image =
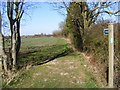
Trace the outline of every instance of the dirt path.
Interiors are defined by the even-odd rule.
[[[74,52],[73,52],[66,56],[58,58],[45,64],[32,67],[29,69],[25,70],[25,72],[21,75],[17,77],[18,79],[14,82],[13,82],[7,87],[18,88],[92,88],[103,87],[105,86],[104,81],[102,78],[100,73],[95,66],[91,65],[91,63],[89,61],[90,57],[87,56],[83,53],[77,52],[73,47]],[[69,39],[68,41],[67,39],[68,43],[70,43]]]
[[[20,77],[19,81],[14,82],[10,87],[15,88],[15,87],[18,88],[18,87],[21,88],[80,88],[82,87],[87,88],[98,87],[98,84],[97,86],[96,81],[91,72],[92,71],[88,71],[88,67],[85,63],[83,56],[81,56],[75,53],[72,53],[68,55],[60,58],[58,58],[54,60],[43,65],[35,66],[29,69],[26,73],[21,76]]]
[[[102,64],[92,61],[93,57],[92,55],[88,55],[87,53],[83,52],[82,53],[78,51],[73,47],[72,46],[72,45],[69,47],[73,49],[72,50],[78,54],[78,55],[82,55],[82,56],[84,59],[85,65],[86,63],[88,67],[88,71],[89,69],[92,73],[98,85],[102,87],[106,87],[107,85],[106,79],[105,78],[102,74],[101,72],[103,68]],[[67,43],[72,44],[71,43],[70,39],[62,38],[63,39],[67,41]]]

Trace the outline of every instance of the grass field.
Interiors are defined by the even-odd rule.
[[[22,39],[22,44],[19,58],[17,59],[19,59],[18,62],[19,60],[18,64],[19,64],[18,66],[20,67],[25,66],[29,64],[35,65],[44,63],[54,59],[55,58],[66,55],[70,50],[68,47],[68,45],[66,41],[65,40],[53,37],[42,37],[38,38],[26,38]]]
[[[95,88],[99,87],[97,84],[92,72],[89,71],[87,66],[86,65],[84,57],[82,55],[78,55],[78,54],[74,52],[69,48],[69,44],[64,40],[59,38],[53,37],[41,37],[37,38],[26,38],[22,39],[22,45],[19,58],[19,67],[23,67],[28,65],[29,64],[33,65],[30,69],[20,70],[19,73],[20,75],[17,76],[15,80],[10,83],[9,85],[3,87],[8,88],[6,87],[13,88]]]
[[[23,38],[22,41],[22,48],[31,47],[37,47],[46,46],[59,45],[63,45],[68,43],[64,40],[58,38],[52,37],[37,37],[35,38]]]

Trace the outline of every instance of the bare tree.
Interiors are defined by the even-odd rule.
[[[94,23],[95,23],[95,22],[98,18],[101,13],[105,13],[111,15],[116,15],[117,17],[118,13],[119,11],[120,13],[120,10],[115,10],[113,13],[112,10],[110,10],[111,7],[115,7],[114,4],[115,6],[116,2],[109,2],[109,0],[106,1],[108,2],[87,2],[88,1],[86,0],[86,2],[80,2],[76,2],[76,0],[73,0],[74,4],[79,5],[78,11],[79,15],[80,16],[74,16],[72,12],[69,12],[72,10],[69,10],[74,8],[72,8],[67,5],[66,4],[63,0],[63,4],[66,9],[68,13],[70,13],[73,18],[77,18],[78,19],[78,23],[81,29],[82,29],[83,35],[85,31],[88,30],[89,27]]]
[[[116,6],[117,2],[111,2],[110,0],[106,0],[106,2],[87,2],[88,1],[84,2],[77,2],[77,0],[72,0],[72,2],[66,2],[64,1],[60,3],[61,4],[55,3],[58,5],[56,5],[58,9],[62,9],[65,8],[67,12],[67,18],[68,16],[71,17],[70,22],[73,23],[74,21],[74,25],[77,26],[78,26],[78,27],[80,31],[79,31],[81,34],[81,45],[83,42],[83,45],[85,40],[84,37],[85,35],[87,31],[88,31],[92,24],[93,24],[98,20],[96,19],[100,18],[101,14],[106,14],[111,15],[118,16],[118,12],[120,12],[120,10],[116,9],[118,8],[115,9],[115,4]],[[111,9],[114,8],[114,11]]]
[[[10,2],[10,0],[8,0],[7,3],[7,15],[10,23],[11,37],[11,51],[13,64],[12,62],[13,66],[14,69],[16,65],[16,61],[18,53],[20,49],[21,42],[20,33],[20,21],[24,12],[23,8],[24,2],[24,0],[15,0],[14,2],[14,0]]]
[[[7,72],[7,56],[4,49],[4,40],[2,32],[2,20],[1,9],[0,11],[0,67],[2,70],[2,62],[3,60],[3,64],[5,72]],[[0,3],[1,4],[1,1]],[[1,6],[2,5],[0,5],[0,6]]]
[[[17,41],[16,50],[17,56],[20,49],[21,42],[20,33],[20,22],[24,12],[23,7],[24,1],[22,0],[22,2],[16,2],[15,5],[16,6],[15,10],[16,14],[16,18],[17,30],[16,37]],[[19,9],[19,7],[20,7],[20,8]]]

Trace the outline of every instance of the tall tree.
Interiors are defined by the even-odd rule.
[[[22,16],[24,12],[23,8],[24,2],[24,0],[21,1],[23,2],[15,2],[15,6],[16,6],[15,10],[16,14],[16,18],[17,30],[16,36],[17,42],[16,48],[17,47],[16,49],[17,53],[17,56],[20,49],[21,44],[20,31],[20,23]],[[20,8],[19,9],[19,7],[20,7]]]
[[[66,22],[66,26],[68,27],[69,31],[69,36],[71,40],[72,43],[77,50],[82,51],[83,51],[83,44],[82,33],[80,29],[79,19],[77,17],[79,16],[79,12],[80,12],[78,8],[79,8],[79,5],[74,2],[70,2],[69,9],[69,13],[68,11]]]
[[[20,49],[21,42],[20,33],[20,21],[24,12],[23,8],[24,2],[24,0],[14,0],[16,1],[12,0],[13,1],[8,0],[7,3],[7,15],[10,23],[11,37],[11,49],[12,59],[13,63],[12,64],[14,69],[16,65],[16,61],[18,53]]]
[[[0,11],[0,69],[2,69],[2,62],[3,60],[3,64],[5,72],[7,72],[7,68],[8,70],[7,65],[7,56],[4,49],[4,40],[2,32],[2,21],[1,8]],[[1,3],[0,1],[0,5],[1,7]]]
[[[120,10],[117,10],[115,9],[114,12],[113,12],[109,10],[110,8],[110,7],[114,6],[115,7],[114,4],[115,6],[116,2],[109,2],[109,0],[106,2],[87,2],[88,1],[86,0],[86,2],[80,2],[76,2],[76,0],[73,0],[74,4],[79,5],[78,10],[79,15],[75,16],[73,15],[75,14],[71,12],[71,9],[74,9],[69,6],[68,7],[64,1],[63,4],[67,11],[67,13],[71,13],[71,17],[72,16],[78,19],[78,23],[81,29],[82,29],[83,35],[85,31],[88,30],[89,27],[94,23],[95,23],[95,22],[98,18],[98,17],[101,13],[105,13],[113,15],[117,15]]]
[[[73,24],[73,21],[76,22],[79,28],[82,40],[81,39],[81,44],[84,44],[84,34],[87,34],[84,32],[88,32],[87,31],[91,25],[95,23],[99,16],[103,13],[105,13],[113,15],[117,15],[120,10],[116,10],[116,8],[114,12],[112,12],[112,9],[110,12],[109,8],[110,8],[116,4],[116,2],[108,2],[110,1],[104,2],[87,2],[88,1],[86,0],[86,2],[80,2],[76,2],[76,0],[72,0],[74,1],[69,3],[69,5],[64,2],[62,2],[63,4],[64,5],[59,7],[62,8],[64,8],[65,7],[67,11],[67,16],[71,16],[72,19],[71,20]],[[71,8],[71,6],[72,2],[74,4]]]

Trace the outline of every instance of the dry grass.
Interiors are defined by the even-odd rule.
[[[89,88],[94,87],[98,87],[94,78],[92,74],[87,68],[85,65],[83,57],[75,53],[72,53],[67,56],[66,56],[59,58],[58,58],[53,61],[47,63],[43,65],[35,66],[26,71],[25,75],[22,75],[17,82],[13,83],[12,83],[10,87],[15,88],[81,88],[85,87]]]

